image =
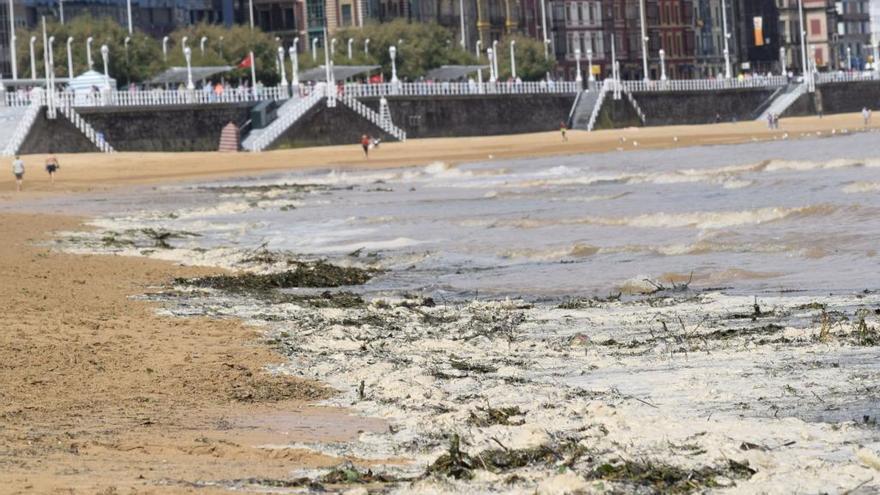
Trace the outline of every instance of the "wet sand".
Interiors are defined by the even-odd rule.
[[[253,448],[282,438],[285,442],[353,439],[359,430],[386,428],[380,421],[356,419],[339,410],[315,408],[306,404],[330,392],[318,384],[270,376],[263,367],[283,359],[262,342],[258,330],[227,320],[165,318],[156,314],[154,304],[130,298],[177,277],[204,274],[206,270],[139,258],[67,255],[38,246],[57,231],[81,228],[81,218],[4,212],[0,217],[0,294],[3,329],[0,423],[0,482],[7,493],[71,491],[75,493],[113,492],[168,493],[207,490],[189,484],[205,478],[287,477],[293,469],[336,465],[341,459],[304,451],[270,451]],[[108,190],[128,185],[162,183],[312,167],[379,167],[476,160],[631,149],[635,139],[642,148],[745,142],[787,132],[795,139],[800,133],[859,127],[860,116],[850,115],[783,120],[783,130],[771,134],[763,123],[615,130],[592,133],[571,132],[569,143],[561,143],[558,133],[455,139],[435,139],[385,144],[367,161],[356,145],[271,152],[258,155],[206,153],[156,154],[137,153],[64,155],[57,185],[51,186],[38,164],[41,156],[24,157],[28,167],[24,193],[15,194],[11,173],[0,174],[0,200],[13,209],[18,201],[68,193]]]

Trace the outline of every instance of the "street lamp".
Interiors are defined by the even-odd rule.
[[[205,45],[208,39],[205,35],[200,40],[200,52],[201,56],[204,56],[205,52]]]
[[[15,30],[14,9],[13,0],[9,0],[8,7],[10,26],[9,30],[10,34],[10,54],[11,68],[13,80],[18,80],[17,65],[16,41]]]
[[[128,31],[129,35],[133,34],[132,12],[132,9],[131,0],[127,0],[127,11],[128,27]]]
[[[494,50],[491,48],[487,48],[486,52],[489,63],[490,71],[490,77],[489,82],[492,83],[496,82],[497,78],[496,77],[494,61]]]
[[[515,52],[515,48],[516,40],[511,40],[510,43],[511,68],[511,76],[514,81],[516,80],[516,67]]]
[[[852,62],[851,47],[847,45],[846,49],[847,57],[847,70],[851,71],[852,69]]]
[[[129,58],[129,55],[128,46],[131,40],[130,36],[126,36],[124,39],[124,48],[126,59],[127,62]]]
[[[292,46],[289,49],[289,55],[291,59],[291,77],[292,81],[291,82],[295,91],[299,84],[298,67],[298,50],[297,50],[299,38],[294,38]]]
[[[726,4],[726,0],[722,0],[722,12],[723,34],[724,46],[723,51],[725,59],[725,78],[729,80],[732,76],[732,72],[729,48],[729,41],[730,35],[728,28],[726,13],[727,13]]]
[[[163,60],[165,62],[167,62],[167,47],[169,39],[169,37],[168,36],[164,36],[162,40],[162,44]]]
[[[808,71],[807,64],[807,60],[806,33],[804,21],[803,0],[798,0],[799,13],[800,35],[801,44],[802,60],[802,67],[804,79],[806,79]]]
[[[593,54],[592,49],[588,47],[587,51],[588,65],[588,82],[595,82],[595,77],[593,73],[593,61],[592,63]]]
[[[75,39],[72,37],[68,37],[66,44],[67,54],[68,76],[71,79],[75,77],[73,69],[72,50],[72,43]]]
[[[498,41],[493,39],[492,48],[493,52],[493,56],[492,60],[494,73],[496,82],[500,77],[498,63]]]
[[[352,48],[354,40],[353,38],[349,38],[347,42],[347,56],[350,61],[352,58]]]
[[[335,53],[335,48],[337,43],[337,39],[332,37],[330,47],[330,60],[333,60]]]
[[[313,61],[316,61],[317,53],[317,49],[318,37],[314,37],[312,40],[312,45],[311,43],[312,51],[312,55]]]
[[[47,72],[47,78],[51,80],[54,79],[54,57],[53,46],[55,38],[54,36],[50,36],[47,43],[48,63],[47,65],[49,70]]]
[[[640,10],[640,22],[643,66],[643,80],[649,81],[648,63],[647,44],[648,38],[646,30],[645,0],[640,0],[639,4]]]
[[[366,37],[364,47],[364,51],[365,55],[369,55],[369,49],[370,39]]]
[[[399,81],[397,76],[396,63],[396,59],[397,49],[393,45],[389,47],[389,53],[391,61],[392,72],[392,76],[391,83],[396,85]]]
[[[31,73],[31,79],[36,79],[36,69],[35,52],[34,54],[35,48],[35,43],[37,39],[35,35],[30,38],[30,51]]]
[[[181,41],[181,48],[184,53],[185,53],[188,48],[188,44],[187,46],[188,41],[188,37],[186,36],[184,36]]]
[[[281,85],[285,88],[285,92],[288,85],[287,76],[286,78],[285,59],[284,48],[280,46],[277,49],[278,58],[280,66],[281,74]]]
[[[780,47],[779,51],[780,57],[781,76],[786,76],[787,73],[786,68],[786,56],[785,49],[784,47]]]
[[[665,50],[660,48],[659,53],[661,68],[661,75],[660,80],[662,81],[666,81],[667,79],[666,71],[665,56]]]
[[[540,0],[541,4],[542,30],[542,36],[544,47],[544,56],[545,60],[549,58],[549,39],[547,35],[546,2],[548,0]]]
[[[109,74],[108,70],[109,62],[109,48],[105,43],[100,49],[103,61],[104,69],[104,89],[108,91],[111,89],[109,79]]]
[[[192,76],[191,59],[192,54],[191,49],[187,46],[183,47],[183,52],[187,66],[187,89],[191,90],[195,89]]]
[[[218,48],[219,54],[222,59],[223,56],[223,46],[224,36],[219,36],[218,41]]]
[[[91,47],[93,41],[93,37],[89,36],[87,39],[87,60],[88,68],[90,71],[93,67],[93,61]]]
[[[481,49],[482,41],[478,39],[475,44],[475,50],[477,65],[480,66],[481,54]],[[481,88],[483,83],[482,74],[482,69],[481,66],[478,70],[478,82]]]
[[[575,48],[576,70],[576,75],[575,80],[579,86],[582,81],[582,77],[580,63],[581,53],[580,48]]]

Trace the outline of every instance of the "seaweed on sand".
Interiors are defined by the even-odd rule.
[[[468,419],[468,423],[478,427],[486,427],[494,425],[522,425],[523,420],[513,421],[512,417],[522,416],[524,413],[517,407],[508,407],[494,408],[490,407],[482,408],[477,408],[477,411],[471,411]]]
[[[331,287],[358,285],[364,284],[377,274],[378,270],[352,267],[343,267],[322,261],[310,262],[294,261],[289,264],[295,268],[281,272],[264,274],[244,273],[232,275],[220,275],[191,279],[179,278],[175,280],[177,284],[234,291],[265,291],[273,289]]]
[[[757,472],[746,464],[731,460],[726,465],[719,467],[706,466],[696,469],[687,469],[660,463],[655,463],[648,461],[638,462],[626,460],[620,463],[603,463],[587,475],[588,479],[600,479],[645,488],[656,493],[678,493],[682,494],[722,486],[718,478],[739,479],[747,479]]]
[[[172,239],[178,239],[188,237],[197,237],[200,235],[195,233],[182,231],[178,232],[168,231],[149,228],[145,228],[140,230],[142,233],[153,241],[156,248],[169,249],[173,247],[167,242]]]

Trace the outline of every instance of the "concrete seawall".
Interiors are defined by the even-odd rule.
[[[396,96],[388,98],[390,114],[395,125],[402,128],[410,138],[470,136],[526,133],[558,129],[559,123],[567,120],[575,99],[574,95],[537,94],[533,95],[479,95],[426,97]],[[94,107],[77,110],[117,151],[205,151],[217,149],[221,130],[230,121],[242,126],[249,120],[253,103],[238,104],[188,105],[157,107]],[[643,125],[632,103],[625,97],[616,101],[608,95],[599,111],[595,129],[649,125],[702,124],[716,122],[716,115],[724,122],[750,120],[773,93],[774,89],[757,88],[702,92],[654,92],[634,93],[633,98],[646,117]],[[270,148],[282,148],[357,143],[362,133],[392,139],[376,126],[339,102],[334,109],[320,103],[284,133]],[[782,116],[810,115],[821,111],[827,114],[858,111],[863,107],[880,109],[880,81],[819,85],[816,93],[802,95]],[[54,120],[47,119],[44,111],[37,119],[20,150],[21,153],[70,152],[94,151],[95,147],[61,114]],[[379,110],[379,98],[364,98],[362,102],[374,110]]]

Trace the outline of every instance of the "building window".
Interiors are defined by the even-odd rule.
[[[353,26],[352,8],[352,4],[342,4],[341,7],[341,26]]]
[[[810,31],[812,35],[820,35],[821,33],[821,21],[817,19],[811,19],[810,22]]]

